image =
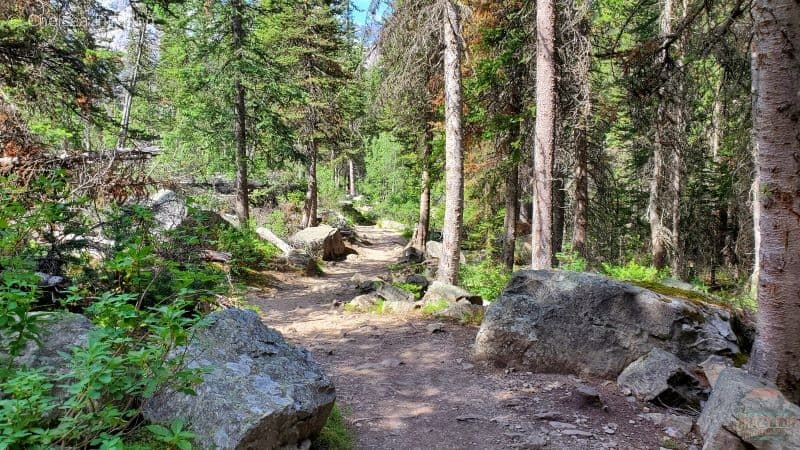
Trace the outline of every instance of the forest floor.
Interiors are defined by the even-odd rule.
[[[539,448],[547,441],[547,449],[630,449],[689,448],[695,435],[673,439],[667,438],[663,426],[641,417],[642,413],[668,413],[665,409],[626,398],[613,383],[601,380],[582,380],[573,376],[510,371],[470,361],[469,352],[478,327],[445,322],[440,331],[430,332],[427,327],[436,322],[420,317],[351,313],[332,306],[335,300],[345,302],[358,294],[351,279],[354,275],[379,276],[388,275],[388,266],[397,262],[404,243],[399,233],[359,226],[356,233],[372,245],[356,248],[360,256],[354,261],[326,263],[323,276],[312,278],[276,273],[275,288],[249,291],[248,303],[260,307],[265,324],[280,330],[289,341],[308,348],[334,381],[339,403],[358,449],[488,449]],[[597,389],[606,408],[582,405],[576,392],[583,383]]]

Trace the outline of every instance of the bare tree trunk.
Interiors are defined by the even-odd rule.
[[[501,258],[505,266],[509,270],[513,270],[515,259],[517,219],[519,215],[519,188],[518,184],[519,176],[519,172],[518,161],[513,149],[513,143],[517,137],[517,133],[513,132],[504,142],[505,150],[508,160],[506,180],[504,228],[504,238]]]
[[[356,186],[355,179],[355,169],[353,160],[349,157],[347,161],[348,165],[349,193],[348,191],[350,197],[354,197],[357,196]]]
[[[249,219],[249,192],[246,132],[246,118],[245,89],[238,75],[234,80],[235,110],[234,136],[236,143],[235,159],[236,173],[236,193],[235,208],[237,216],[241,225],[245,227]],[[233,48],[238,52],[243,45],[244,33],[242,26],[242,17],[243,5],[241,0],[231,0],[231,5],[233,9],[232,20]]]
[[[430,123],[426,122],[423,136],[421,162],[422,166],[421,171],[421,188],[420,199],[419,220],[411,244],[415,248],[424,253],[426,249],[430,224],[430,196],[431,182],[430,171],[432,147],[432,133]]]
[[[552,243],[552,179],[555,139],[556,94],[555,66],[555,23],[554,0],[541,0],[536,3],[537,56],[536,67],[536,114],[535,137],[533,161],[534,165],[532,231],[532,269],[548,269],[552,267],[553,252]]]
[[[140,28],[137,38],[136,49],[136,54],[132,68],[131,76],[125,88],[125,92],[120,129],[118,133],[116,148],[120,149],[125,147],[126,143],[130,119],[133,98],[138,78],[139,69],[144,48],[145,39],[148,25],[144,22],[139,24]],[[135,27],[137,23],[135,17],[132,21]]]
[[[754,99],[754,128],[756,145],[757,195],[755,206],[758,218],[756,235],[760,237],[757,248],[759,269],[757,279],[759,312],[757,336],[749,366],[751,372],[774,381],[794,402],[800,401],[800,335],[796,326],[800,321],[800,188],[800,124],[800,54],[787,49],[800,49],[800,4],[795,0],[757,0],[753,5],[754,25],[752,72]]]
[[[586,247],[588,223],[589,186],[588,173],[588,146],[587,131],[584,129],[579,129],[576,144],[576,157],[574,174],[575,182],[575,193],[574,191],[575,202],[573,216],[573,232],[571,241],[573,250],[583,257],[586,257]]]
[[[558,260],[556,255],[562,251],[563,243],[563,238],[565,226],[565,206],[566,198],[564,188],[564,174],[559,170],[557,176],[554,177],[552,185],[553,187],[552,199],[553,203],[552,210],[552,248],[553,253],[552,262],[553,266],[558,266]]]
[[[317,161],[317,153],[316,144],[312,141],[307,148],[307,155],[308,159],[306,167],[307,190],[305,200],[303,214],[300,225],[304,228],[313,227],[317,225],[318,208],[317,181],[317,175],[316,171]]]
[[[445,14],[443,26],[445,44],[444,55],[445,113],[445,210],[443,232],[443,247],[437,275],[438,280],[451,284],[457,284],[463,216],[463,148],[461,74],[461,53],[459,12],[452,0],[444,0]]]

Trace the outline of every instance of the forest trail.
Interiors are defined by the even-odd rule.
[[[537,448],[542,439],[549,441],[547,448],[585,448],[658,449],[663,435],[661,427],[639,417],[644,405],[626,400],[612,383],[592,383],[599,391],[609,411],[578,405],[575,392],[583,380],[571,376],[524,373],[502,370],[470,362],[469,351],[478,327],[444,323],[441,331],[431,333],[427,328],[433,322],[419,317],[348,313],[331,306],[335,300],[347,301],[357,294],[351,281],[352,275],[379,276],[388,274],[388,266],[396,262],[405,243],[398,233],[370,227],[357,227],[357,234],[372,245],[357,248],[358,260],[326,263],[323,278],[293,277],[280,273],[277,287],[267,292],[250,292],[248,302],[261,308],[264,322],[282,332],[289,341],[308,348],[334,381],[339,404],[348,425],[354,431],[356,449],[482,449]],[[610,424],[619,425],[612,435],[602,430]],[[686,448],[690,442],[677,441],[677,448]],[[650,404],[650,412],[658,410]]]

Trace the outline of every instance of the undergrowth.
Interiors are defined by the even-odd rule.
[[[486,301],[492,302],[498,298],[510,279],[511,275],[509,271],[501,264],[497,264],[489,259],[486,259],[476,264],[466,264],[461,266],[459,276],[461,286],[468,291],[481,296]]]
[[[315,450],[349,450],[354,448],[353,441],[353,435],[351,431],[345,423],[344,415],[338,405],[334,404],[333,408],[318,438],[314,440],[311,448]]]

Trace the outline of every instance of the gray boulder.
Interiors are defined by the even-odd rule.
[[[630,390],[637,397],[645,401],[652,401],[662,405],[675,407],[687,405],[697,406],[708,397],[703,389],[700,381],[692,372],[685,363],[670,353],[658,348],[653,348],[649,353],[633,362],[622,371],[617,380],[618,385],[622,388]]]
[[[178,194],[173,191],[164,189],[157,192],[150,197],[147,203],[150,208],[153,212],[155,220],[160,227],[165,230],[172,230],[176,228],[186,219],[188,212],[186,202]]]
[[[341,259],[354,252],[353,250],[346,247],[339,230],[330,226],[322,223],[321,225],[307,228],[296,233],[289,239],[289,243],[296,248],[306,250],[309,254],[321,257],[324,261],[329,261]]]
[[[441,242],[433,241],[428,241],[426,244],[425,255],[426,259],[441,259],[443,252],[443,245]],[[459,251],[459,260],[461,264],[466,263],[466,259],[463,253]]]
[[[739,352],[736,337],[730,327],[730,313],[722,308],[678,298],[667,297],[642,288],[614,281],[600,275],[560,271],[534,271],[528,270],[515,273],[500,298],[488,308],[474,347],[474,357],[498,364],[529,368],[541,372],[573,373],[615,378],[631,363],[658,346],[690,364],[698,364],[712,354],[731,356]]]
[[[168,423],[179,418],[187,421],[189,429],[197,435],[196,442],[201,448],[234,449],[274,449],[296,445],[317,435],[325,424],[335,399],[335,391],[331,382],[307,351],[288,344],[278,332],[265,326],[254,311],[231,309],[213,313],[208,316],[209,326],[198,329],[190,345],[176,350],[176,354],[185,354],[187,367],[207,369],[202,381],[195,389],[197,395],[189,395],[169,390],[160,391],[144,403],[143,412],[144,418],[155,423]]]
[[[483,300],[481,296],[473,294],[459,287],[438,281],[433,281],[428,288],[423,299],[423,303],[429,303],[441,300],[446,300],[451,303],[456,303],[462,300],[465,300],[474,305],[483,305]]]
[[[771,384],[751,375],[741,369],[729,368],[721,372],[709,398],[697,423],[705,442],[702,450],[787,449],[800,449],[800,407],[790,402]]]

